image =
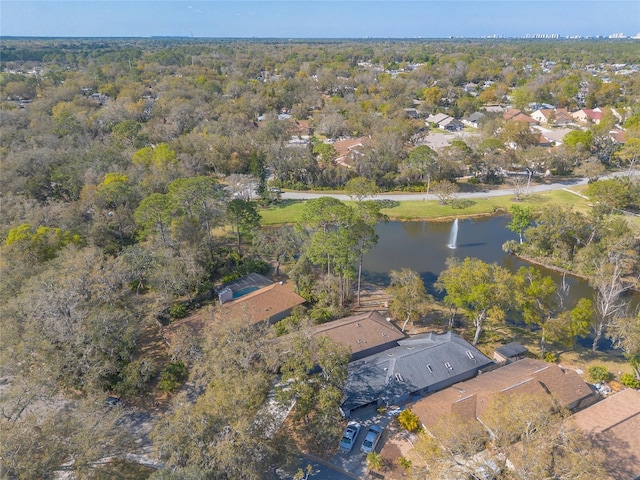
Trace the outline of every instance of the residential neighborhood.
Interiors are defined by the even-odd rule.
[[[640,351],[640,52],[637,38],[616,34],[600,38],[567,38],[554,33],[508,38],[502,36],[434,38],[203,38],[186,34],[173,37],[3,37],[0,42],[0,235],[0,477],[10,479],[128,478],[158,480],[435,479],[439,480],[640,479]],[[355,28],[384,3],[333,7],[318,3],[288,10],[311,20],[309,7]],[[172,5],[198,22],[213,4],[150,3],[138,18],[151,20]],[[242,21],[266,27],[272,2],[260,2]],[[113,12],[91,11],[95,21],[110,27],[109,16],[131,8],[127,2]],[[400,23],[408,29],[414,19],[427,29],[431,22],[416,15]],[[313,17],[314,27],[324,33],[332,26]],[[24,9],[27,23],[40,11]]]

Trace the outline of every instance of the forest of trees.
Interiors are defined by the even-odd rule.
[[[152,478],[259,478],[268,466],[291,460],[292,440],[268,435],[253,421],[279,373],[292,387],[277,393],[280,402],[298,401],[293,422],[298,436],[318,450],[333,444],[340,431],[339,407],[348,356],[338,345],[295,335],[307,325],[343,317],[360,297],[362,256],[377,243],[375,224],[386,220],[382,203],[370,199],[378,190],[432,190],[444,204],[462,176],[484,185],[503,182],[500,170],[524,169],[561,175],[594,176],[588,192],[598,205],[588,214],[567,209],[534,210],[515,205],[510,226],[522,239],[504,246],[506,250],[588,277],[597,294],[595,300],[565,307],[559,288],[531,268],[512,274],[474,259],[450,263],[437,282],[447,307],[464,313],[475,344],[489,325],[513,311],[539,334],[542,357],[551,341],[569,343],[591,330],[595,349],[605,336],[626,353],[640,379],[640,338],[638,317],[626,309],[626,291],[638,287],[640,260],[637,229],[619,213],[640,210],[640,186],[630,178],[597,180],[605,171],[634,169],[640,150],[640,73],[615,75],[611,62],[640,66],[640,53],[635,42],[415,41],[260,41],[4,39],[0,47],[1,268],[0,401],[2,411],[0,445],[3,473],[9,478],[45,477],[58,470],[73,470],[83,478],[99,477],[98,460],[134,449],[124,410],[104,408],[104,396],[113,393],[132,402],[148,397],[169,367],[145,355],[144,340],[157,325],[158,314],[183,315],[181,308],[213,288],[250,272],[281,274],[280,266],[308,304],[274,328],[250,326],[243,320],[200,336],[184,331],[167,354],[175,371],[184,367],[197,393],[193,399],[181,391],[151,435],[164,466]],[[461,118],[492,104],[526,105],[531,101],[569,108],[614,108],[620,118],[607,111],[600,122],[578,130],[561,146],[543,150],[523,128],[491,114],[476,136],[436,151],[418,141],[430,132],[422,117],[441,112]],[[403,328],[425,315],[434,303],[415,271],[390,272],[391,311]],[[260,209],[278,204],[282,189],[342,189],[354,198],[350,203],[327,197],[306,202],[296,225],[261,227]],[[337,163],[332,141],[364,137],[358,161],[350,167]],[[302,122],[309,122],[309,140],[301,146],[293,143]],[[608,131],[624,127],[626,144],[613,143]],[[310,380],[306,373],[316,361],[322,373]],[[463,86],[477,84],[474,96]],[[34,439],[26,452],[23,438]],[[406,114],[415,107],[420,118]]]

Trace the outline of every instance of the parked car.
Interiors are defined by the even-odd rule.
[[[364,440],[361,447],[361,451],[367,454],[375,450],[376,446],[380,439],[383,429],[377,425],[373,425],[369,427]]]
[[[358,422],[351,421],[347,426],[339,443],[339,450],[344,453],[349,453],[353,448],[356,442],[358,436],[362,427]]]

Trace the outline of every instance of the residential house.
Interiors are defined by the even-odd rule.
[[[460,121],[452,117],[449,117],[437,124],[439,127],[445,130],[452,131],[459,131],[464,128],[464,124]]]
[[[538,136],[536,143],[537,146],[542,147],[548,148],[553,146],[553,142],[548,139],[547,137],[542,134]]]
[[[534,119],[526,114],[520,113],[509,119],[512,121],[524,122],[530,124],[528,125],[532,126],[538,125],[538,122]]]
[[[503,119],[508,120],[512,119],[513,118],[518,115],[522,114],[522,111],[518,109],[510,108],[503,112]]]
[[[504,107],[500,105],[486,105],[484,108],[485,111],[489,113],[496,114],[504,114],[506,111]]]
[[[444,120],[448,119],[446,118],[452,118],[448,115],[443,113],[439,113],[437,114],[428,116],[425,121],[427,125],[428,126],[432,124],[436,124],[437,125]]]
[[[352,168],[356,164],[358,159],[363,155],[363,150],[366,144],[367,137],[361,137],[355,138],[334,141],[333,145],[337,152],[337,157],[334,161],[338,164],[348,168]]]
[[[481,112],[474,112],[467,117],[462,119],[462,123],[468,126],[475,128],[479,128],[482,122],[486,119],[486,115]]]
[[[289,316],[294,307],[305,303],[305,299],[293,291],[292,286],[287,283],[280,282],[259,288],[222,304],[221,306],[220,313],[223,318],[237,318],[244,317],[249,319],[253,324],[265,321],[271,325]]]
[[[525,114],[521,110],[511,108],[502,114],[505,120],[512,121],[527,122],[530,126],[537,125],[539,122],[531,117]]]
[[[622,130],[620,130],[614,129],[616,130],[611,130],[609,133],[610,138],[616,143],[622,145],[626,144],[626,132]]]
[[[563,143],[563,139],[565,135],[574,129],[566,128],[548,129],[540,127],[533,127],[538,130],[545,139],[553,145],[560,145]]]
[[[419,119],[421,116],[420,112],[415,108],[404,108],[404,111],[408,118]]]
[[[555,109],[555,113],[556,111],[554,125],[559,126],[564,126],[575,123],[574,122],[573,118],[566,108],[559,108]]]
[[[440,335],[432,333],[418,335],[398,341],[396,346],[350,363],[348,367],[348,377],[344,390],[344,398],[341,409],[345,416],[349,416],[354,409],[371,405],[395,405],[408,402],[421,396],[428,392],[434,392],[475,376],[479,370],[491,366],[493,362],[473,346],[452,332]]]
[[[572,118],[577,122],[582,123],[590,123],[599,124],[602,117],[602,111],[598,108],[594,109],[581,109],[571,114]]]
[[[479,85],[475,83],[471,82],[469,82],[463,86],[463,90],[468,94],[474,97],[476,97],[478,94],[477,90]]]
[[[281,282],[275,283],[266,277],[255,273],[251,273],[224,286],[216,291],[220,305],[220,307],[214,311],[211,306],[198,309],[188,316],[182,319],[174,321],[162,328],[162,334],[166,342],[171,344],[173,336],[182,326],[186,326],[196,333],[202,332],[210,321],[223,322],[240,318],[246,318],[253,324],[266,321],[272,324],[290,315],[293,307],[304,303],[305,299],[295,293],[289,284]]]
[[[439,113],[435,115],[429,115],[426,120],[426,125],[436,124],[439,128],[450,131],[459,131],[464,127],[463,123],[456,119],[450,116],[443,113]]]
[[[566,109],[539,109],[533,112],[529,115],[540,124],[561,125],[565,125],[573,123],[573,119]]]
[[[403,339],[407,336],[385,317],[377,311],[373,311],[336,320],[312,327],[312,335],[326,335],[334,341],[348,347],[352,353],[351,362],[368,356],[376,354],[396,346],[398,341]]]
[[[557,365],[528,358],[524,358],[473,378],[427,396],[410,407],[417,414],[425,428],[431,428],[442,418],[455,413],[464,420],[480,420],[495,395],[527,394],[534,395],[550,395],[562,406],[574,411],[593,403],[597,398],[591,389],[575,371],[563,369]]]
[[[569,420],[600,447],[606,452],[605,465],[609,479],[620,480],[635,480],[640,479],[640,390],[626,389],[607,398],[573,415]]]

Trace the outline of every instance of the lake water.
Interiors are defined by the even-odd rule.
[[[378,244],[363,259],[363,278],[370,282],[386,286],[389,281],[388,274],[390,270],[398,270],[404,267],[412,269],[421,275],[429,292],[436,295],[433,285],[441,271],[446,267],[446,260],[454,256],[463,259],[467,257],[476,257],[488,263],[496,263],[507,268],[513,272],[528,264],[502,251],[502,245],[509,240],[517,240],[517,235],[505,227],[509,221],[508,216],[494,216],[475,219],[460,219],[458,223],[457,247],[453,249],[448,247],[450,233],[453,222],[395,222],[381,223],[376,227],[379,238]],[[567,276],[567,281],[571,286],[570,291],[572,298],[577,299],[584,297],[592,298],[592,290],[586,281]],[[552,276],[558,284],[561,280],[561,274],[544,268],[545,275]]]
[[[381,223],[376,227],[379,238],[378,244],[363,258],[363,278],[367,281],[380,285],[389,285],[389,271],[398,270],[404,267],[418,272],[423,279],[428,292],[437,298],[442,298],[442,293],[435,290],[433,284],[442,270],[446,267],[445,261],[453,256],[463,259],[467,257],[476,257],[488,263],[497,263],[515,273],[520,267],[531,265],[503,252],[502,245],[509,240],[517,240],[517,235],[505,227],[509,221],[508,216],[495,216],[476,219],[460,219],[458,223],[457,248],[453,249],[448,247],[453,222],[395,222]],[[593,298],[593,290],[585,280],[567,275],[566,280],[570,287],[567,305],[570,309],[580,298]],[[560,284],[563,276],[557,272],[541,267],[537,267]],[[640,295],[636,294],[630,300],[632,311],[640,307]],[[581,345],[589,348],[593,340],[589,337],[577,339]],[[601,349],[611,349],[611,343],[604,338],[599,345]]]

